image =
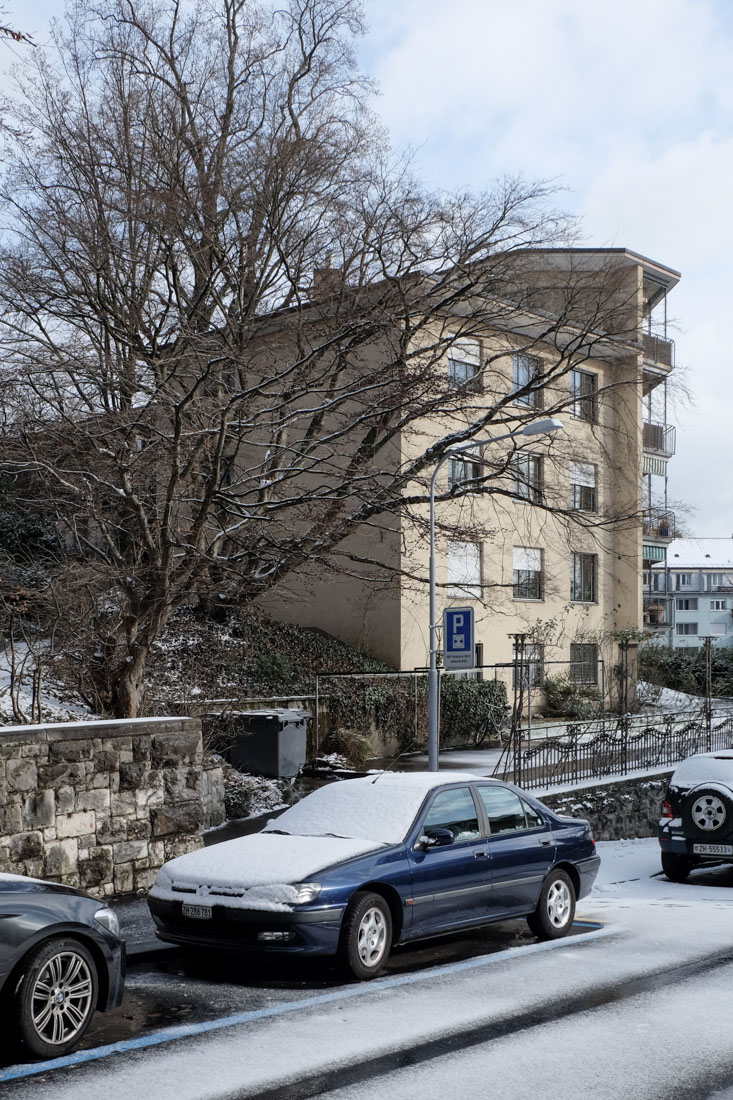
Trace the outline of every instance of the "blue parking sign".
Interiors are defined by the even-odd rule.
[[[458,670],[473,669],[475,665],[474,624],[474,611],[472,607],[445,609],[443,615],[443,667],[447,670]]]

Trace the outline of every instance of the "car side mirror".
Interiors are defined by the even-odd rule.
[[[425,830],[418,839],[416,846],[420,850],[427,850],[433,847],[446,846],[454,843],[454,835],[450,829],[439,827],[432,827]]]

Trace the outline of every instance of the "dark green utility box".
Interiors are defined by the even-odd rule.
[[[231,764],[239,771],[274,778],[288,778],[296,776],[306,761],[308,722],[311,713],[306,710],[287,708],[273,708],[254,711],[231,712],[227,716],[227,728],[231,735],[230,747],[227,755]]]

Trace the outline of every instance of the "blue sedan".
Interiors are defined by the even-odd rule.
[[[148,900],[160,939],[177,944],[338,956],[343,967],[359,980],[379,975],[394,944],[525,916],[534,935],[547,940],[565,935],[572,926],[576,901],[590,892],[600,862],[588,822],[557,816],[543,804],[511,784],[461,773],[385,773],[326,785],[295,804],[258,834],[225,842],[174,859],[161,868]]]

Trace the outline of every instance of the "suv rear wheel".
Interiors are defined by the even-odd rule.
[[[681,883],[686,881],[692,868],[692,861],[688,856],[671,853],[663,852],[661,856],[662,869],[667,878],[672,882]]]

